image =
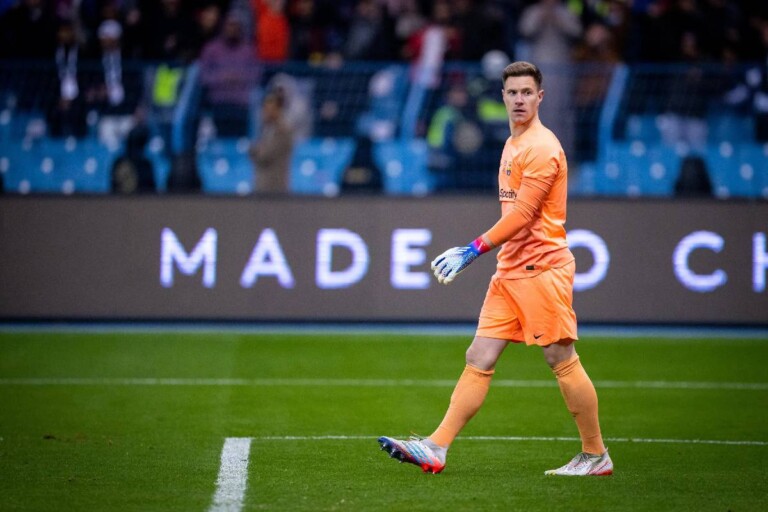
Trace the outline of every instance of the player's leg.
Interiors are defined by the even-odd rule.
[[[481,407],[487,394],[497,361],[511,340],[522,340],[522,332],[519,321],[504,293],[502,280],[494,278],[490,282],[479,317],[476,335],[466,353],[466,365],[452,394],[448,409],[442,422],[428,439],[440,448],[447,449],[463,428]]]
[[[545,358],[556,377],[567,408],[574,418],[582,443],[582,452],[561,468],[547,471],[545,474],[582,476],[589,475],[612,475],[613,464],[603,443],[598,416],[598,398],[593,384],[583,367],[571,341],[566,340],[559,343],[554,343],[543,348]]]
[[[574,346],[577,335],[576,317],[572,307],[572,287],[575,265],[571,263],[563,267],[548,270],[531,278],[512,281],[507,288],[510,297],[520,310],[526,344],[536,344],[542,347],[545,359],[555,374],[567,407],[575,419],[581,438],[583,452],[567,465],[550,473],[557,474],[611,474],[612,465],[603,444],[598,417],[598,403],[595,388],[581,364]]]
[[[448,409],[441,423],[428,439],[440,447],[447,449],[459,433],[477,412],[483,404],[489,389],[496,363],[508,344],[507,340],[476,336],[466,353],[466,365],[455,387],[451,397]]]
[[[593,384],[582,365],[579,357],[571,342],[565,343],[555,343],[543,348],[545,358],[556,377],[563,397],[567,407],[574,418],[578,428],[582,442],[582,450],[590,454],[599,455],[605,452],[598,417],[598,398]]]
[[[407,440],[400,440],[388,437],[382,437],[378,440],[381,448],[389,453],[391,457],[420,466],[425,472],[440,473],[445,466],[447,451],[454,439],[481,407],[488,391],[496,362],[507,345],[507,341],[490,338],[475,337],[467,352],[466,365],[453,391],[447,411],[441,423],[429,437],[424,439],[414,438]]]
[[[412,439],[407,441],[386,437],[378,438],[382,449],[388,451],[391,457],[418,465],[425,471],[440,472],[444,467],[448,448],[458,434],[482,406],[488,391],[496,363],[506,347],[508,343],[504,338],[520,340],[522,335],[519,324],[514,314],[510,314],[503,297],[496,293],[496,286],[492,280],[481,311],[477,334],[466,353],[466,365],[453,391],[447,411],[440,425],[427,439]]]

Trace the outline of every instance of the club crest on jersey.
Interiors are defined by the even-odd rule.
[[[511,174],[513,163],[510,159],[510,161],[506,160],[503,160],[502,163],[501,168],[501,172],[507,174],[505,175],[510,176]]]

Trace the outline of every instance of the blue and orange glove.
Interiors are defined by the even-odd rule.
[[[468,245],[461,247],[455,247],[446,251],[439,256],[431,263],[431,267],[438,281],[443,284],[450,284],[458,274],[462,271],[479,256],[491,250],[493,247],[484,241],[482,235]]]

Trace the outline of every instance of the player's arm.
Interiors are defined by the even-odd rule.
[[[460,273],[479,256],[511,239],[537,216],[554,182],[554,173],[544,168],[542,172],[535,172],[531,174],[524,174],[513,208],[502,217],[492,228],[469,244],[465,246],[451,248],[436,258],[430,265],[439,283],[450,284],[455,278]],[[541,163],[545,166],[551,166],[551,161]]]
[[[539,213],[552,187],[552,181],[523,177],[513,208],[509,211],[491,228],[483,236],[493,247],[498,246],[511,239],[520,231],[532,222]]]

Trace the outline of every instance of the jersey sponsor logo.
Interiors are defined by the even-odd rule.
[[[516,191],[510,189],[510,190],[505,189],[501,188],[500,190],[499,188],[499,200],[515,200],[517,196]]]

